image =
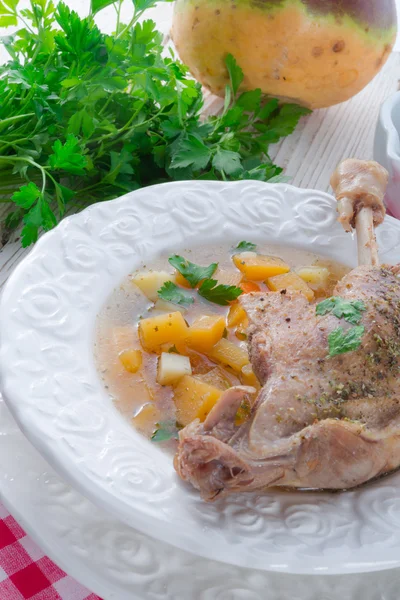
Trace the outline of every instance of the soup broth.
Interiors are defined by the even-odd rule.
[[[193,418],[204,419],[223,391],[231,386],[242,384],[260,388],[247,357],[246,316],[237,299],[224,306],[205,300],[168,262],[169,255],[163,255],[151,264],[142,265],[136,272],[129,275],[111,295],[98,317],[96,328],[95,355],[98,370],[111,399],[117,408],[141,433],[155,441],[165,441],[176,436],[178,430]],[[347,267],[319,257],[312,253],[284,247],[258,245],[256,252],[248,252],[222,245],[184,250],[180,252],[188,261],[204,267],[216,262],[219,266],[211,277],[224,286],[240,287],[243,293],[261,291],[267,293],[297,290],[297,285],[312,303],[330,296],[337,281],[349,271]],[[157,289],[169,278],[192,303],[182,306],[168,302],[159,297]],[[237,417],[238,425],[249,413],[248,407],[240,407]],[[264,268],[271,268],[272,277],[263,278]],[[149,343],[151,333],[157,338]]]

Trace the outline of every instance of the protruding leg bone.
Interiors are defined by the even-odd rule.
[[[386,212],[383,201],[388,181],[388,172],[378,163],[371,161],[362,161],[355,159],[347,159],[340,164],[331,178],[331,184],[336,196],[338,203],[339,220],[346,231],[351,231],[355,228],[357,233],[358,247],[358,261],[360,265],[379,265],[377,245],[374,228],[378,226],[383,220]]]
[[[358,250],[358,261],[359,265],[370,265],[375,266],[379,264],[378,249],[374,227],[374,221],[372,209],[368,207],[367,208],[363,207],[359,211],[356,217],[356,227]]]

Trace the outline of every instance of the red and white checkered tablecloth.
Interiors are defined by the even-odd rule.
[[[66,574],[49,559],[35,543],[32,539],[28,537],[2,504],[0,504],[0,600],[100,600],[98,596],[92,593]]]

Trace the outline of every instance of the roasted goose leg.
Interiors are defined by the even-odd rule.
[[[386,175],[376,163],[343,163],[335,175],[334,186],[338,194],[340,218],[346,227],[355,226],[361,233],[361,245],[362,265],[352,271],[337,285],[334,295],[348,302],[361,301],[364,307],[359,325],[363,332],[359,347],[335,356],[328,351],[330,335],[340,327],[346,332],[351,324],[331,313],[317,316],[315,304],[311,304],[300,294],[260,293],[246,294],[241,301],[249,316],[248,343],[253,368],[263,386],[256,398],[251,388],[232,388],[223,395],[204,423],[195,421],[181,431],[175,466],[180,476],[199,490],[204,499],[211,500],[233,492],[260,490],[273,486],[326,489],[348,489],[400,467],[400,387],[398,375],[400,368],[400,289],[396,268],[375,266],[377,259],[372,232],[363,215],[372,212],[377,224],[383,218],[384,210],[378,199],[382,200]],[[234,422],[236,410],[244,398],[251,399],[253,406],[250,419],[238,428]],[[375,186],[381,190],[371,201],[371,189]]]

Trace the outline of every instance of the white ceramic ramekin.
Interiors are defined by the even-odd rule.
[[[388,212],[400,220],[400,91],[391,96],[382,106],[376,129],[374,145],[374,158],[380,163],[389,171],[390,177],[389,184],[385,200]]]

